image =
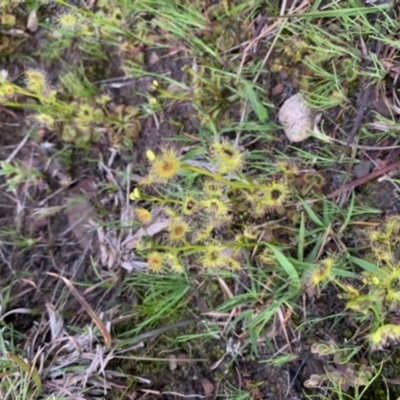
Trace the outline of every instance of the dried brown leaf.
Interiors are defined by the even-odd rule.
[[[207,378],[203,378],[201,381],[201,383],[203,390],[205,396],[210,396],[213,394],[215,387],[213,383],[209,380]]]
[[[54,341],[60,337],[62,332],[64,328],[64,322],[62,318],[58,315],[51,304],[47,303],[46,304],[47,311],[49,315],[49,319],[51,336],[51,340]]]
[[[106,347],[110,349],[112,340],[111,335],[99,317],[93,309],[87,302],[81,294],[80,294],[71,281],[57,274],[48,272],[49,275],[57,277],[62,279],[66,285],[82,306],[102,333]]]

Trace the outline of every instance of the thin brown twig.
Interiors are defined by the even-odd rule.
[[[372,90],[375,86],[370,78],[368,79],[365,90],[362,97],[353,127],[351,131],[346,145],[344,151],[348,151],[347,150],[353,142],[361,127],[361,124],[368,106],[369,101],[372,93]],[[380,39],[376,41],[374,56],[379,57],[382,52],[383,47],[383,43]]]
[[[371,83],[365,90],[360,103],[359,107],[353,127],[351,131],[344,150],[345,152],[350,147],[359,131],[361,127],[361,123],[364,117],[365,112],[371,96],[373,86]]]
[[[372,180],[383,175],[400,167],[400,160],[396,162],[385,167],[375,171],[363,177],[356,179],[349,183],[338,189],[326,196],[327,199],[331,199],[336,197],[340,195],[345,192],[349,191]]]
[[[325,199],[331,199],[339,196],[344,193],[354,189],[357,187],[362,185],[374,179],[383,175],[400,167],[400,160],[383,168],[375,171],[363,177],[354,180],[345,185],[331,193],[325,196]],[[305,200],[308,204],[312,204],[321,201],[321,199],[309,199]],[[288,206],[292,205],[296,206],[300,206],[303,204],[300,202],[288,204]]]

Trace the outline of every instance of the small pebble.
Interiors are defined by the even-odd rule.
[[[301,93],[297,93],[286,100],[279,111],[278,118],[288,139],[292,142],[302,142],[311,136],[314,127],[315,115],[315,111],[309,107]]]
[[[354,166],[353,170],[353,174],[354,174],[356,178],[361,178],[367,175],[368,175],[371,170],[372,164],[372,162],[368,160],[364,161],[363,161],[355,166]]]

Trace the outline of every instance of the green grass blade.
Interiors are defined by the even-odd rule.
[[[301,263],[304,259],[304,255],[305,235],[305,223],[304,212],[301,213],[301,218],[299,230],[298,252],[298,259]]]
[[[355,204],[355,195],[353,191],[352,195],[351,202],[346,215],[345,220],[341,228],[341,232],[343,232],[350,222],[354,212]]]
[[[244,82],[245,90],[247,98],[249,101],[252,107],[258,118],[261,122],[266,122],[268,119],[268,113],[267,109],[266,109],[258,98],[258,97],[252,86],[248,82]]]
[[[352,8],[345,8],[334,10],[328,10],[312,12],[301,14],[301,18],[316,18],[314,17],[323,18],[335,18],[364,15],[375,13],[392,8],[392,4],[384,4],[384,5],[368,7]],[[299,15],[290,14],[278,18],[289,18],[294,17],[299,18]]]
[[[306,261],[310,263],[314,262],[321,247],[324,240],[324,234],[320,234],[322,235],[319,235],[318,239],[315,244],[313,249],[308,255],[306,258]]]
[[[348,256],[348,260],[353,263],[360,267],[368,272],[373,273],[373,274],[378,272],[379,268],[378,266],[367,261],[356,257],[350,256]]]
[[[300,201],[302,204],[305,210],[314,223],[316,223],[318,226],[323,227],[325,226],[324,222],[322,221],[312,209],[308,203],[302,199],[300,199]]]
[[[297,271],[293,265],[285,255],[273,245],[267,244],[267,245],[274,253],[279,263],[285,271],[291,280],[295,289],[300,289],[301,284],[299,275]]]

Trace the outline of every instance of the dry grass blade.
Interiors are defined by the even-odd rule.
[[[42,384],[41,379],[35,367],[29,365],[23,360],[16,355],[10,352],[7,353],[10,359],[24,371],[31,376],[36,386],[37,391],[38,395],[42,390]]]
[[[92,319],[101,332],[103,336],[106,347],[110,349],[112,341],[111,335],[104,324],[90,305],[86,301],[83,297],[77,290],[74,286],[71,281],[57,274],[48,272],[49,275],[56,277],[61,278],[80,303],[85,310]]]
[[[52,305],[48,303],[46,303],[47,313],[48,311],[49,317],[49,321],[52,341],[53,341],[60,337],[64,327],[64,323],[62,318],[58,315],[57,314]]]
[[[27,142],[35,128],[35,126],[33,126],[24,137],[18,145],[6,160],[6,162],[11,162],[19,152],[24,146]]]
[[[400,161],[391,164],[381,169],[375,171],[361,178],[359,178],[338,189],[326,196],[327,199],[331,199],[336,197],[343,193],[354,189],[357,187],[383,175],[400,167]]]

